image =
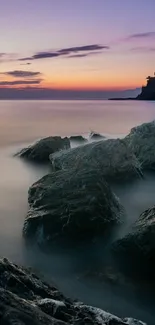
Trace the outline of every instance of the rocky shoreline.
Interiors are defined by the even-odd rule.
[[[18,153],[18,156],[39,163],[48,163],[51,169],[50,173],[39,180],[30,187],[28,199],[29,205],[29,210],[23,228],[24,239],[31,245],[31,241],[36,243],[41,247],[49,246],[58,241],[72,245],[75,243],[90,243],[100,237],[103,239],[110,235],[114,227],[121,225],[125,220],[126,212],[119,199],[111,189],[112,183],[120,183],[133,182],[137,178],[141,178],[145,183],[145,172],[149,170],[154,171],[155,167],[155,156],[154,152],[155,134],[155,121],[149,123],[145,123],[132,129],[130,133],[123,139],[110,139],[108,140],[97,135],[98,141],[90,142],[85,140],[79,136],[69,138],[51,137],[43,139]],[[119,260],[123,263],[130,266],[132,276],[133,276],[138,264],[146,283],[152,281],[152,287],[155,283],[155,208],[153,206],[139,217],[128,234],[111,243],[111,251],[115,258]],[[107,325],[124,324],[144,324],[139,321],[135,322],[127,319],[121,320],[102,311],[98,311],[102,316],[99,322],[95,315],[96,311],[90,307],[72,303],[72,310],[74,310],[74,318],[67,319],[67,324],[103,324]],[[75,148],[70,148],[70,142],[75,140],[75,143],[79,137],[80,146]],[[45,306],[37,304],[37,308],[47,308],[52,305],[50,301],[46,301]],[[1,264],[7,264],[12,271],[16,267],[5,260]],[[78,321],[79,317],[76,313],[81,313],[82,318]],[[64,307],[59,301],[58,305]],[[82,320],[85,314],[86,320]],[[41,324],[37,320],[35,324]],[[47,294],[44,299],[49,298]],[[91,308],[91,318],[89,314]],[[52,299],[58,300],[54,297]]]
[[[25,238],[28,242],[31,238],[40,245],[50,244],[57,239],[80,243],[84,240],[90,242],[99,236],[104,237],[106,232],[110,233],[113,227],[123,223],[125,219],[125,209],[111,189],[110,183],[122,183],[133,181],[137,178],[143,178],[145,183],[145,170],[154,170],[155,166],[155,153],[154,149],[155,131],[155,121],[149,123],[145,123],[132,129],[130,133],[123,139],[113,139],[90,142],[75,148],[68,148],[71,144],[67,138],[63,139],[59,137],[51,137],[41,140],[25,151],[26,159],[32,159],[32,156],[28,154],[33,151],[33,159],[38,159],[39,164],[41,156],[43,163],[44,152],[47,160],[47,146],[49,157],[47,162],[51,164],[51,173],[45,176],[30,187],[28,199],[29,205],[29,211],[24,223],[23,232]],[[141,249],[145,254],[145,258],[143,262],[149,266],[150,262],[149,259],[154,262],[155,254],[155,242],[153,238],[155,231],[155,220],[154,207],[152,210],[146,211],[133,227],[132,234],[127,234],[127,238],[122,238],[118,243],[118,247],[120,247],[120,241],[127,243],[131,237],[130,252],[131,256],[137,250],[136,246],[140,247],[139,256]],[[135,233],[136,242],[132,240],[134,236]],[[23,159],[23,151],[21,151],[21,156]],[[59,138],[59,147],[57,142]],[[113,245],[116,247],[117,243]]]
[[[81,302],[72,300],[65,297],[58,289],[43,282],[39,278],[39,277],[27,269],[18,266],[10,262],[6,259],[0,260],[0,325],[52,325],[50,324],[60,325],[66,324],[77,325],[146,325],[145,323],[131,318],[120,319],[120,318],[102,310],[91,306],[85,305]]]

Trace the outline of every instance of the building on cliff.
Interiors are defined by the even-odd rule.
[[[146,86],[143,86],[140,95],[138,95],[137,99],[140,100],[155,100],[155,72],[153,77],[149,76],[145,79],[147,79],[147,83]]]

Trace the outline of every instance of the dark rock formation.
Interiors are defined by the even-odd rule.
[[[34,274],[27,270],[9,262],[9,261],[5,259],[0,261],[0,324],[3,325],[64,325],[115,325],[147,325],[139,321],[129,318],[121,319],[98,308],[85,305],[80,302],[76,302],[66,298],[53,286],[51,286],[43,282]]]
[[[122,180],[124,181],[132,178],[139,177],[141,173],[140,169],[140,165],[132,150],[128,146],[126,141],[118,139],[111,139],[104,141],[99,141],[87,144],[78,148],[75,148],[61,152],[50,155],[50,159],[55,170],[62,169],[71,169],[75,167],[79,169],[85,169],[94,168],[102,171],[103,175],[107,180],[118,181]]]
[[[91,131],[89,138],[91,139],[89,140],[94,140],[98,141],[99,140],[106,139],[106,137],[98,133],[92,132]]]
[[[136,269],[136,273],[137,273],[139,278],[143,274],[148,277],[147,281],[150,281],[150,276],[155,279],[155,205],[141,214],[139,218],[132,227],[131,232],[121,239],[114,243],[114,252],[121,257],[125,258],[130,263],[132,263],[132,269]],[[138,269],[141,269],[139,274]]]
[[[86,143],[88,140],[82,136],[80,135],[76,135],[78,136],[72,136],[68,139],[72,142],[81,143]]]
[[[121,101],[124,100],[146,100],[155,101],[155,72],[153,77],[150,77],[152,76],[147,77],[147,82],[146,86],[143,86],[141,90],[141,93],[137,96],[136,94],[135,97],[131,97],[117,98],[111,98],[108,100],[118,100],[116,101],[121,100]]]
[[[37,237],[39,242],[47,242],[56,238],[63,238],[74,241],[91,240],[96,236],[105,233],[111,226],[120,222],[120,214],[124,212],[122,207],[103,177],[102,171],[98,169],[94,169],[90,167],[85,169],[80,168],[76,169],[71,167],[69,170],[61,170],[50,174],[44,177],[34,184],[29,190],[29,203],[30,207],[27,218],[26,218],[23,231],[25,237]]]
[[[27,148],[22,149],[17,155],[23,158],[39,163],[45,163],[49,161],[49,155],[53,153],[61,150],[70,148],[70,142],[68,138],[62,138],[58,136],[54,136],[56,137],[48,137],[40,140]]]
[[[107,100],[116,101],[122,101],[131,100],[129,101],[133,100],[137,100],[136,99],[135,97],[124,97],[126,98],[119,97],[121,98],[116,97],[114,98],[110,98]]]
[[[142,124],[142,125],[133,128],[129,134],[125,139],[126,142],[129,147],[135,154],[139,161],[141,165],[142,169],[155,169],[155,120],[151,122]]]
[[[143,87],[142,86],[142,90],[141,92],[137,97],[138,100],[149,100],[154,101],[155,99],[155,73],[153,77],[148,76],[150,77],[147,78],[147,85]]]

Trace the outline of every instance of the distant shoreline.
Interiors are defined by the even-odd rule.
[[[22,100],[27,101],[121,101],[130,100],[135,101],[133,100],[137,101],[137,99],[135,98],[102,98],[104,99],[100,98],[77,98],[73,99],[73,98],[68,99],[66,98],[62,99],[61,97],[61,99],[55,98],[0,98],[0,101],[24,101]]]
[[[131,97],[127,98],[110,98],[107,100],[114,100],[119,101],[132,100],[137,100],[137,98],[131,98],[133,97],[129,98]]]
[[[79,98],[71,99],[73,98],[69,99],[65,98],[64,99],[60,98],[62,99],[54,98],[0,98],[0,101],[24,101],[22,100],[27,101],[107,101],[110,99],[106,98],[101,99],[99,98],[83,98],[77,99]]]

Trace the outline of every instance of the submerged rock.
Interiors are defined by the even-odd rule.
[[[23,158],[25,158],[31,161],[37,162],[40,163],[45,163],[49,161],[49,155],[55,152],[66,149],[70,148],[70,142],[68,138],[62,138],[58,136],[53,136],[55,137],[48,137],[40,140],[27,148],[22,149],[17,155]]]
[[[88,142],[88,140],[82,136],[80,135],[76,135],[78,136],[72,136],[68,139],[72,142],[80,143],[84,143]]]
[[[28,199],[30,207],[27,218],[26,218],[23,231],[25,237],[37,237],[39,241],[47,241],[56,238],[64,238],[75,241],[80,241],[87,238],[92,239],[96,236],[105,233],[113,225],[120,223],[120,216],[124,211],[118,200],[111,190],[104,178],[101,170],[90,167],[85,169],[77,168],[79,169],[72,168],[68,170],[61,170],[50,174],[37,181],[29,190],[29,197]]]
[[[98,141],[96,140],[106,139],[106,137],[98,133],[92,132],[91,132],[89,136],[89,139],[91,140],[95,140]]]
[[[141,171],[139,162],[136,157],[132,151],[128,146],[124,140],[116,139],[109,139],[109,140],[90,143],[80,147],[71,149],[61,152],[50,155],[50,159],[52,163],[54,170],[65,169],[71,169],[75,167],[79,169],[85,169],[94,168],[97,170],[102,170],[102,173],[106,180],[113,180],[111,181],[123,180],[123,181],[141,176]]]
[[[43,282],[34,274],[33,274],[28,270],[11,263],[6,259],[0,261],[0,325],[52,325],[50,324],[58,325],[64,324],[79,325],[85,325],[87,324],[92,325],[96,324],[97,325],[147,325],[140,321],[129,318],[122,319],[104,311],[98,308],[85,305],[82,303],[73,301],[67,298],[54,287],[47,284],[48,283]]]
[[[113,247],[115,252],[121,256],[119,257],[125,257],[129,263],[132,262],[132,268],[137,268],[138,266],[141,270],[141,275],[144,272],[147,276],[151,275],[155,278],[155,206],[143,212],[133,226],[130,233],[129,233],[124,237],[115,242]]]
[[[151,122],[142,124],[142,125],[132,128],[130,133],[129,134],[125,139],[125,140],[127,144],[135,154],[139,161],[143,169],[155,169],[155,121]]]

